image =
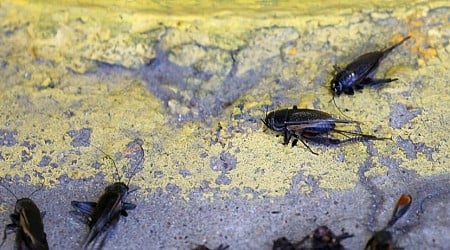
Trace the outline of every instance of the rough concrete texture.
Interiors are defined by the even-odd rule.
[[[362,4],[348,0],[335,5],[313,1],[300,4],[274,1],[220,3],[211,9],[209,1],[199,1],[195,6],[184,3],[168,4],[98,1],[94,4],[77,1],[66,1],[60,6],[34,1],[3,1],[0,5],[0,103],[0,181],[20,198],[45,185],[31,197],[45,214],[44,220],[50,249],[79,249],[88,227],[69,214],[71,200],[96,201],[107,185],[115,181],[124,181],[137,191],[130,193],[129,200],[138,206],[123,219],[106,243],[106,249],[189,249],[201,243],[213,248],[225,243],[232,249],[271,249],[272,241],[282,236],[297,242],[321,225],[327,225],[337,234],[345,231],[355,235],[341,243],[348,249],[362,249],[373,233],[385,227],[401,193],[411,194],[413,201],[410,210],[391,229],[397,246],[409,249],[448,249],[450,230],[450,185],[448,128],[450,121],[450,95],[448,75],[450,71],[450,5],[445,1],[377,1]],[[399,78],[398,81],[337,98],[336,103],[345,115],[360,122],[358,131],[392,139],[335,146],[309,144],[320,155],[314,156],[300,143],[295,147],[282,146],[282,137],[264,127],[261,121],[268,110],[291,107],[313,108],[341,116],[332,102],[329,83],[334,73],[333,65],[344,66],[363,53],[383,49],[399,41],[406,35],[413,37],[390,53],[380,65],[376,77]],[[7,225],[16,199],[4,188],[0,188],[0,224]],[[10,234],[4,248],[11,248],[15,238]]]

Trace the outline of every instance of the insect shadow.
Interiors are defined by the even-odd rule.
[[[399,42],[390,47],[380,51],[369,52],[358,57],[343,69],[339,68],[336,64],[333,69],[337,72],[330,83],[331,87],[332,97],[330,101],[334,102],[335,106],[339,109],[336,104],[335,97],[342,95],[340,94],[354,95],[355,91],[359,91],[368,86],[373,86],[391,82],[399,80],[396,78],[382,78],[378,79],[373,77],[377,70],[381,62],[390,52],[410,38],[410,36],[405,37]]]
[[[386,226],[382,230],[375,232],[373,236],[370,238],[365,247],[365,250],[378,250],[385,249],[389,250],[398,249],[402,249],[395,246],[395,243],[392,234],[388,229],[392,227],[409,209],[411,206],[412,201],[412,197],[406,194],[402,194],[397,202],[392,215]]]
[[[43,185],[31,193],[28,197],[19,199],[8,187],[0,183],[0,185],[15,197],[16,201],[14,212],[10,216],[12,223],[5,226],[3,237],[0,248],[4,245],[7,235],[14,232],[16,233],[15,245],[15,249],[25,249],[44,250],[49,249],[43,222],[44,213],[41,212],[37,206],[31,199],[34,194],[42,189]],[[0,178],[0,182],[4,179]]]
[[[342,240],[355,236],[344,231],[341,235],[336,235],[326,226],[320,226],[310,234],[306,236],[300,241],[296,242],[292,242],[288,240],[284,237],[282,237],[274,241],[272,249],[275,250],[338,250],[345,249],[341,242]]]
[[[340,127],[346,124],[351,124],[356,125],[360,123],[352,120],[338,119],[327,113],[322,111],[310,109],[298,109],[296,105],[291,109],[279,109],[266,114],[265,119],[261,121],[269,128],[277,132],[283,133],[284,137],[283,144],[287,146],[293,137],[292,146],[295,146],[299,140],[313,154],[318,155],[308,146],[307,141],[324,145],[337,145],[347,143],[358,142],[372,140],[379,140],[392,139],[390,138],[381,138],[371,135],[354,132],[339,128]]]
[[[129,193],[136,190],[129,191],[129,184],[139,165],[135,165],[132,170],[132,175],[130,176],[127,184],[121,181],[120,182],[121,177],[114,159],[109,155],[99,149],[104,154],[106,158],[112,161],[118,178],[118,181],[106,187],[103,193],[100,197],[97,202],[79,201],[72,201],[71,204],[76,210],[71,212],[74,215],[85,219],[82,221],[89,226],[89,232],[82,247],[84,249],[101,249],[103,246],[106,240],[116,227],[121,216],[128,217],[128,210],[134,210],[136,205],[125,201]],[[142,164],[143,160],[139,163]]]

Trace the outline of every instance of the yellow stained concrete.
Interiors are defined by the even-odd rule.
[[[166,123],[170,118],[164,111],[161,102],[146,90],[142,82],[124,77],[113,78],[108,82],[96,79],[95,75],[72,75],[67,72],[67,68],[80,73],[85,73],[95,69],[92,59],[137,69],[156,53],[144,41],[159,38],[161,25],[190,30],[195,39],[205,43],[218,42],[225,48],[236,48],[242,41],[232,39],[254,28],[256,19],[259,27],[272,26],[293,26],[299,29],[335,25],[338,32],[351,21],[351,13],[375,11],[374,17],[393,16],[408,22],[410,35],[414,36],[410,46],[412,55],[417,56],[418,71],[402,65],[393,68],[386,74],[399,76],[401,81],[384,89],[401,103],[424,109],[422,114],[410,121],[404,129],[389,129],[389,99],[375,91],[365,91],[356,98],[346,97],[339,98],[339,105],[349,107],[367,107],[362,115],[356,108],[348,114],[362,122],[362,131],[368,131],[377,128],[380,136],[403,137],[436,149],[431,162],[420,152],[415,159],[410,159],[390,141],[378,141],[373,143],[379,154],[400,160],[401,166],[422,175],[448,174],[448,158],[450,150],[447,141],[450,116],[448,112],[450,101],[448,87],[449,58],[450,48],[443,48],[440,37],[449,28],[447,20],[442,20],[443,26],[427,28],[427,33],[422,32],[424,24],[421,20],[427,17],[429,9],[448,5],[447,1],[429,1],[425,4],[420,1],[374,1],[370,4],[353,1],[340,1],[338,5],[331,5],[327,0],[320,5],[315,1],[300,4],[271,1],[239,1],[214,3],[215,12],[210,9],[210,1],[182,4],[144,4],[148,1],[108,1],[91,4],[87,1],[64,1],[59,4],[42,1],[7,1],[0,4],[2,27],[18,33],[2,39],[2,54],[9,63],[21,66],[19,72],[5,72],[1,80],[1,129],[17,130],[18,145],[1,148],[4,160],[0,167],[2,176],[8,175],[22,177],[30,174],[32,184],[42,183],[32,174],[37,171],[44,176],[47,185],[54,185],[60,176],[66,175],[72,178],[92,177],[102,171],[110,181],[115,170],[106,164],[99,170],[90,167],[101,155],[95,146],[108,153],[123,152],[126,144],[137,137],[144,140],[145,159],[144,168],[132,181],[143,192],[148,188],[153,191],[159,187],[164,189],[170,182],[181,188],[183,198],[207,180],[212,188],[219,188],[224,198],[232,188],[251,188],[271,196],[282,196],[289,189],[293,176],[301,170],[304,176],[311,176],[320,187],[341,190],[352,188],[356,184],[358,168],[366,158],[366,147],[362,144],[353,144],[338,148],[312,147],[321,153],[316,157],[300,145],[294,148],[281,146],[280,139],[259,124],[230,134],[221,130],[216,144],[211,143],[216,137],[216,127],[210,128],[199,122],[186,123],[179,128],[169,128]],[[217,156],[223,151],[232,153],[237,159],[237,167],[227,175],[233,180],[230,185],[216,185],[215,180],[221,174],[210,169],[210,157]],[[74,149],[71,145],[67,130],[85,128],[93,128],[90,147]],[[321,108],[335,112],[328,102],[327,89],[323,88],[298,98],[300,107],[310,107],[311,102],[319,99]],[[244,103],[244,111],[270,104],[268,95],[261,99],[254,99],[251,93],[246,93],[236,103]],[[230,114],[238,112],[235,108],[228,108],[223,115],[210,123],[239,126],[239,121],[229,120]],[[421,90],[412,90],[412,97],[405,99],[398,89],[411,89],[411,82],[426,75]],[[32,152],[32,160],[22,163],[23,141],[29,141],[38,145]],[[60,165],[56,168],[37,166],[43,155],[48,155]],[[388,170],[374,157],[375,164],[369,175],[383,174]],[[304,192],[311,191],[310,183],[303,182],[297,187]],[[39,57],[52,63],[40,65],[33,62]],[[260,118],[264,117],[264,109],[259,112],[251,111],[251,115]],[[346,154],[344,163],[337,160],[339,152]],[[190,171],[191,175],[184,177],[178,172],[182,169]],[[76,114],[68,119],[63,113],[70,110]],[[291,47],[288,54],[296,56],[297,48]],[[309,68],[309,73],[321,71],[322,67]],[[401,34],[393,34],[391,44],[400,38]],[[163,176],[156,178],[155,171],[163,171]],[[266,14],[268,9],[276,10],[273,15]],[[297,72],[288,70],[282,73],[287,75]],[[29,81],[23,76],[31,73]],[[46,88],[52,84],[60,87]],[[28,23],[28,29],[21,30]],[[186,39],[181,36],[172,39]],[[329,39],[324,36],[315,39]],[[211,193],[204,193],[206,199]],[[154,33],[141,33],[150,30]]]

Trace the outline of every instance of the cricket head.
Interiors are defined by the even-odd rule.
[[[109,192],[118,193],[124,196],[128,193],[129,189],[129,188],[125,183],[121,182],[116,182],[110,185],[105,188],[105,192]]]

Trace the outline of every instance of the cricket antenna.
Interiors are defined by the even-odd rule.
[[[335,101],[335,93],[334,95],[333,93],[332,98],[329,102],[329,103],[332,102],[333,102],[337,110],[345,117],[351,120],[352,118],[344,114],[341,110],[337,105]]]
[[[30,194],[26,197],[31,199],[32,196],[39,191],[43,189],[44,183],[41,183],[39,188],[38,188],[30,193]],[[13,195],[16,200],[19,200],[19,198],[6,186],[4,184],[0,183],[0,187],[1,186],[6,189],[9,193]],[[3,181],[3,178],[0,177],[0,182]]]
[[[16,200],[19,200],[17,196],[6,186],[2,183],[0,183],[0,185],[4,188],[11,194],[15,197]],[[0,181],[3,181],[3,178],[0,177]]]
[[[106,158],[111,160],[113,163],[116,173],[117,177],[118,175],[119,181],[120,182],[122,177],[119,173],[119,171],[116,164],[115,160],[108,154],[100,148],[99,147],[95,147],[104,154]]]
[[[32,192],[32,193],[27,197],[31,199],[32,196],[39,191],[42,190],[42,189],[44,185],[44,183],[41,183],[40,187]]]
[[[134,177],[138,170],[143,164],[145,158],[144,155],[144,151],[142,147],[143,141],[140,139],[136,139],[127,144],[127,155],[124,157],[129,158],[129,165],[132,166],[131,172],[129,178],[127,185],[128,187],[131,180],[131,178]],[[137,156],[134,155],[137,154]]]

